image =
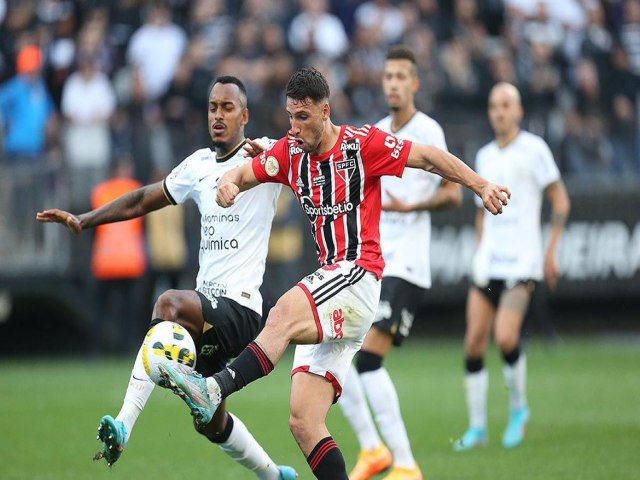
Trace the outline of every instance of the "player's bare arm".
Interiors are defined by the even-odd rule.
[[[551,290],[555,290],[559,274],[559,267],[556,254],[557,246],[570,212],[570,201],[565,187],[563,182],[560,180],[549,185],[545,190],[545,195],[551,203],[550,223],[551,227],[549,237],[548,244],[545,255],[544,268],[544,276],[548,286]]]
[[[486,209],[494,215],[502,213],[503,206],[506,206],[511,195],[510,188],[488,182],[454,155],[435,146],[412,143],[406,166],[413,168],[419,168],[439,175],[448,180],[464,185],[481,198]]]
[[[439,211],[457,207],[461,205],[462,201],[462,196],[461,187],[459,184],[443,179],[440,187],[433,196],[426,200],[412,204],[403,201],[387,190],[386,193],[390,199],[381,206],[384,211],[389,211],[405,213],[415,211]]]
[[[254,174],[251,162],[249,162],[240,167],[229,170],[222,176],[218,183],[218,187],[216,197],[216,201],[222,208],[227,208],[234,204],[237,196],[240,192],[245,191],[256,186],[260,183]]]
[[[36,220],[47,223],[60,223],[76,234],[85,229],[108,223],[112,223],[136,218],[171,204],[163,191],[162,182],[158,182],[129,192],[97,209],[78,215],[74,215],[68,212],[57,209],[45,210],[37,213]]]

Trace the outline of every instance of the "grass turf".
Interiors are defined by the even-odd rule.
[[[463,394],[461,347],[457,342],[413,342],[393,351],[386,364],[398,388],[403,414],[416,458],[428,479],[494,479],[640,479],[640,345],[593,339],[570,340],[551,349],[532,344],[527,347],[529,363],[529,396],[532,418],[524,445],[506,452],[499,443],[507,415],[507,395],[502,382],[501,364],[494,348],[486,356],[490,377],[489,408],[489,447],[480,450],[453,454],[450,443],[465,430],[467,419]],[[179,479],[253,479],[253,475],[235,464],[211,444],[193,432],[186,406],[169,392],[156,388],[120,460],[112,469],[91,460],[99,445],[95,438],[99,417],[108,413],[115,415],[119,409],[133,359],[113,359],[90,362],[76,359],[2,361],[0,368],[0,479],[137,479],[142,478]],[[273,374],[231,397],[229,404],[278,463],[290,464],[298,470],[301,479],[313,478],[287,427],[289,382],[288,373],[292,358],[290,351]],[[358,449],[356,440],[337,405],[330,414],[329,429],[343,449],[348,468],[353,465]]]

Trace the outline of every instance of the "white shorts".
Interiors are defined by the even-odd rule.
[[[311,305],[318,332],[318,343],[313,345],[297,345],[295,352],[292,375],[301,372],[310,372],[327,378],[334,386],[337,399],[341,394],[343,384],[353,357],[361,347],[365,336],[373,322],[379,301],[381,284],[374,274],[369,272],[349,261],[341,261],[334,265],[322,267],[312,274],[305,277],[297,284],[306,294]]]

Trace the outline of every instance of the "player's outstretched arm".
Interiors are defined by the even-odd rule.
[[[227,208],[234,204],[237,196],[241,192],[249,189],[259,184],[259,182],[254,174],[251,162],[248,162],[240,167],[229,170],[219,179],[216,197],[216,201],[222,208]]]
[[[126,220],[142,216],[150,212],[164,207],[170,204],[163,190],[161,181],[132,191],[125,194],[99,208],[76,216],[68,212],[57,209],[45,210],[36,214],[36,220],[47,223],[60,223],[76,234],[80,233],[84,229],[95,227],[99,225]]]
[[[435,146],[412,143],[407,162],[407,167],[422,169],[439,175],[448,180],[464,185],[481,198],[486,209],[494,215],[502,213],[503,206],[506,206],[511,195],[509,188],[489,182],[479,175],[454,155]]]

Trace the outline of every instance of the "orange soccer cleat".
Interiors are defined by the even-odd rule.
[[[412,468],[394,467],[388,476],[384,477],[384,480],[423,480],[423,476],[418,466]]]
[[[372,450],[361,450],[358,456],[357,463],[349,475],[349,480],[367,480],[373,477],[377,474],[386,470],[392,465],[392,457],[391,453],[385,445],[381,443],[379,446]]]

